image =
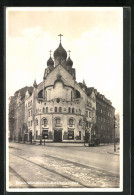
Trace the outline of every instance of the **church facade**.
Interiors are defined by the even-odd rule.
[[[76,72],[74,67],[73,62],[70,57],[70,52],[67,56],[67,51],[63,48],[60,38],[60,43],[58,47],[53,54],[53,59],[51,56],[51,50],[50,52],[50,56],[46,64],[47,65],[44,71],[43,77],[41,83],[37,84],[35,79],[32,87],[26,87],[20,90],[15,93],[15,108],[14,113],[16,114],[10,116],[9,130],[12,129],[12,140],[15,136],[15,139],[19,141],[24,141],[37,142],[43,139],[47,142],[82,142],[86,141],[91,142],[94,137],[100,138],[97,131],[99,127],[97,127],[96,120],[97,91],[92,87],[87,87],[84,81],[81,83],[76,82]],[[9,113],[13,113],[13,105],[11,100],[9,108]],[[112,116],[114,118],[114,111]],[[12,96],[12,101],[14,98]],[[14,125],[12,124],[14,121]]]
[[[67,58],[67,52],[63,47],[60,40],[59,46],[54,52],[54,60],[52,59],[51,54],[47,62],[47,67],[44,72],[43,80],[38,86],[34,80],[32,96],[27,90],[25,97],[25,124],[27,124],[27,130],[23,129],[23,136],[27,133],[27,140],[31,139],[35,141],[41,138],[45,139],[49,141],[61,142],[78,142],[84,141],[85,132],[91,140],[91,130],[94,125],[95,127],[96,119],[96,102],[95,95],[94,91],[88,95],[86,89],[87,88],[85,83],[76,83],[76,72],[73,66],[73,62],[70,57],[70,54]]]

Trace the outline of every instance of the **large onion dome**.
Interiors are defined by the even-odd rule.
[[[54,58],[60,57],[61,58],[66,59],[67,58],[67,54],[66,50],[62,47],[61,43],[60,43],[58,48],[54,51]]]
[[[47,62],[47,66],[53,66],[54,65],[54,61],[52,60],[51,55]]]
[[[67,66],[72,66],[73,65],[73,61],[71,60],[70,56],[69,56],[66,63]]]

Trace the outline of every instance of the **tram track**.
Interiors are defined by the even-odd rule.
[[[53,169],[51,169],[42,165],[27,159],[21,156],[11,153],[10,154],[19,158],[26,161],[39,167],[48,171],[52,173],[60,176],[68,180],[79,184],[81,188],[85,187],[83,188],[89,188],[89,186],[84,183],[79,181],[76,179],[69,177],[71,176],[65,175]],[[26,182],[25,179],[14,170],[14,173],[18,175],[18,177],[22,178],[22,180]],[[32,188],[34,187],[32,186],[31,186]]]
[[[118,177],[119,177],[118,174],[103,170],[101,170],[95,167],[88,165],[83,164],[78,162],[76,162],[69,160],[54,156],[52,156],[47,154],[46,153],[44,157],[52,158],[53,159],[67,163],[70,163],[74,165],[75,166],[81,167],[84,168],[91,169],[97,171],[95,170],[100,171],[102,171],[106,174],[111,176],[112,175]]]
[[[10,166],[9,165],[9,170],[18,178],[28,186],[28,188],[35,188],[25,180],[20,174],[15,171],[15,169],[14,169]]]

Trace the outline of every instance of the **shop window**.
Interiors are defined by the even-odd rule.
[[[42,133],[42,139],[48,139],[48,130],[43,130]]]
[[[68,131],[68,140],[74,140],[74,131]]]
[[[57,112],[57,107],[55,107],[55,112]]]
[[[62,108],[60,106],[59,108],[59,112],[62,112]]]

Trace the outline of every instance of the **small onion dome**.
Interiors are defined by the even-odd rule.
[[[73,65],[73,61],[71,60],[70,56],[69,56],[66,63],[67,66],[72,66]]]
[[[53,66],[54,65],[54,61],[52,60],[51,55],[47,62],[47,66]]]
[[[60,43],[58,48],[54,51],[54,58],[60,57],[61,59],[61,57],[65,59],[67,58],[67,54],[66,50],[62,47],[61,43]]]

